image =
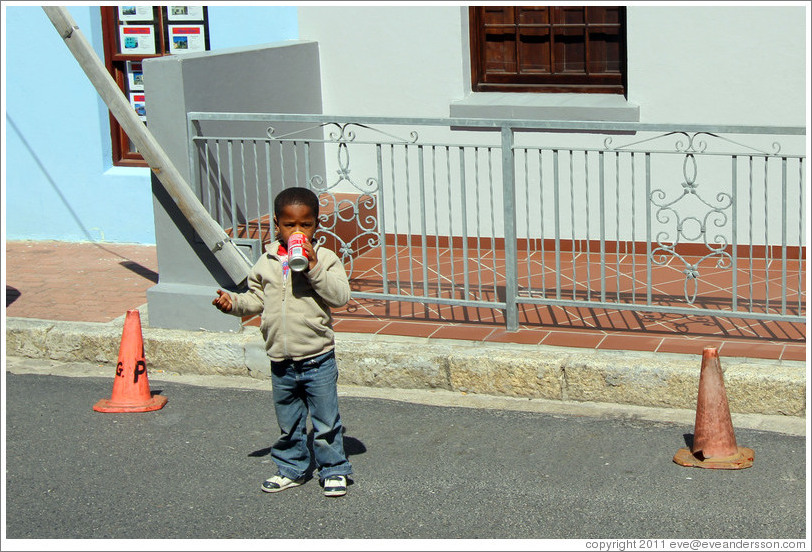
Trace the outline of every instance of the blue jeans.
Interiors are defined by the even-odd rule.
[[[307,443],[307,417],[309,412],[314,432],[313,446],[316,466],[321,480],[334,475],[349,475],[353,471],[344,451],[343,442],[344,427],[339,414],[337,388],[338,371],[333,350],[323,354],[299,361],[271,361],[274,408],[282,435],[271,448],[272,457],[282,475],[291,479],[298,479],[306,475],[311,463],[310,453]]]

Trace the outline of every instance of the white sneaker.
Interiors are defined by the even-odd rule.
[[[294,480],[278,474],[264,481],[261,488],[265,492],[278,492],[292,487],[301,485],[304,481],[304,478]]]
[[[347,492],[347,480],[345,476],[341,475],[336,475],[325,478],[323,485],[323,495],[329,497],[337,497],[345,495]]]

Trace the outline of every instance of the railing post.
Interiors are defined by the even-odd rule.
[[[517,303],[518,285],[517,230],[515,200],[515,179],[513,146],[514,140],[514,130],[506,125],[501,127],[503,198],[504,236],[505,250],[505,297],[506,307],[505,311],[506,327],[507,331],[518,331],[518,307]]]

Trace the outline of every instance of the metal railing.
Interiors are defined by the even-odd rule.
[[[323,208],[318,236],[342,255],[355,286],[353,297],[504,310],[507,329],[517,330],[520,305],[549,305],[801,322],[805,321],[806,203],[805,129],[801,127],[761,127],[584,122],[398,118],[279,114],[189,113],[191,175],[204,206],[236,240],[272,240],[272,199],[284,186],[308,186],[321,196]],[[786,153],[778,140],[794,142],[795,153]]]

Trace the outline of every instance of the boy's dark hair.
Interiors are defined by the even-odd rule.
[[[290,205],[303,205],[309,207],[317,219],[319,214],[319,200],[315,193],[307,188],[301,187],[291,187],[285,189],[278,194],[274,201],[274,213],[275,217],[279,217],[283,209]]]

